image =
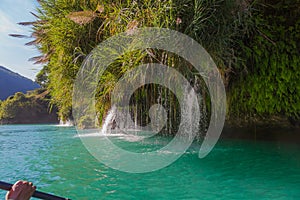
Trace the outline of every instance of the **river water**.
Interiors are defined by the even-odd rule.
[[[198,159],[198,152],[199,144],[194,143],[188,151],[179,159],[169,166],[158,171],[142,174],[134,174],[117,171],[102,164],[88,153],[77,134],[75,128],[50,125],[9,125],[0,127],[0,156],[1,160],[0,169],[0,180],[8,182],[14,182],[19,179],[31,180],[37,186],[39,190],[74,199],[89,199],[93,200],[104,199],[227,199],[300,199],[300,144],[294,143],[252,141],[242,140],[220,140],[210,154],[203,159]],[[125,140],[124,137],[115,137],[111,140],[116,140],[123,147],[133,145],[141,151],[146,148],[143,142]],[[0,200],[6,192],[0,190]]]

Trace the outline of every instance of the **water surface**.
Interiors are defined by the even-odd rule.
[[[0,179],[9,182],[14,182],[19,179],[25,179],[34,182],[40,190],[75,199],[125,199],[246,199],[300,199],[300,144],[292,143],[228,140],[221,140],[209,155],[203,159],[198,159],[198,150],[199,146],[196,142],[181,158],[171,165],[158,171],[144,174],[133,174],[121,172],[111,169],[100,163],[88,153],[82,144],[80,138],[76,137],[76,132],[74,128],[49,125],[15,125],[11,126],[0,126],[0,146],[1,150]],[[132,141],[120,136],[113,139],[124,148],[130,148],[133,144],[136,151],[142,151],[156,144],[150,144],[143,141]],[[1,191],[0,196],[4,196],[5,192]]]

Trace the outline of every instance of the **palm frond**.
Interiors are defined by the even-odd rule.
[[[37,56],[36,56],[29,59],[28,60],[28,61],[33,62],[35,63],[33,64],[44,64],[48,62],[49,62],[49,58],[50,58],[48,54],[43,55]]]
[[[34,17],[39,18],[40,18],[38,15],[32,12],[29,13],[32,14]]]
[[[40,43],[41,41],[41,39],[36,39],[27,43],[24,44],[27,46],[36,45]]]
[[[34,22],[19,22],[18,25],[26,26],[30,26],[36,24],[34,23],[38,23],[36,21]]]
[[[27,38],[25,39],[30,38],[30,36],[19,34],[9,34],[9,36],[19,38]]]

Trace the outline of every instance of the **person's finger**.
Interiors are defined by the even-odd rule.
[[[23,185],[23,181],[21,180],[17,181],[12,187],[12,190],[14,190],[22,185]]]
[[[36,189],[35,187],[32,187],[32,188],[33,193]]]
[[[27,183],[30,185],[28,186],[33,186],[33,183],[31,182]]]
[[[35,185],[34,187],[33,185],[30,190],[29,195],[32,196],[36,189]]]
[[[22,190],[26,188],[26,184],[24,184],[24,181],[17,181],[12,187],[10,191],[8,191],[6,195],[6,199],[19,199],[19,196],[22,196]]]
[[[23,184],[23,180],[21,180],[17,181],[14,185],[16,185],[14,186],[21,185]]]

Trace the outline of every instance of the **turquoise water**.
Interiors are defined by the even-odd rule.
[[[144,174],[133,174],[121,172],[111,169],[100,163],[89,154],[82,144],[80,138],[75,137],[76,133],[75,129],[71,127],[62,127],[47,125],[17,125],[13,126],[0,126],[0,144],[1,150],[0,179],[9,182],[14,182],[19,179],[31,180],[41,191],[48,192],[74,199],[89,199],[93,200],[106,199],[226,199],[300,199],[300,144],[273,142],[264,142],[229,140],[221,140],[210,154],[205,159],[199,159],[197,154],[199,145],[195,143],[181,158],[171,165],[158,171]],[[144,149],[149,147],[148,143],[127,141],[120,138],[114,139],[124,147],[134,144],[134,148]],[[0,191],[0,200],[5,193]]]

